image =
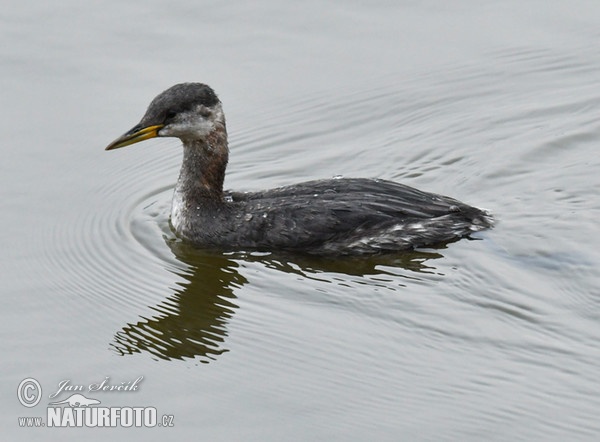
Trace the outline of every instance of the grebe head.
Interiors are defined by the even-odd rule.
[[[196,141],[206,141],[213,132],[225,132],[225,121],[221,103],[214,91],[207,85],[200,83],[182,83],[174,86],[159,94],[150,104],[140,123],[107,146],[105,150],[111,150],[123,147],[148,139],[156,137],[178,137],[186,144]]]

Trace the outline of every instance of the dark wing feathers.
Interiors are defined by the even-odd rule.
[[[225,245],[233,243],[253,248],[258,247],[300,249],[320,248],[324,243],[344,241],[349,243],[367,234],[384,230],[400,224],[451,216],[470,224],[473,217],[481,216],[483,212],[451,198],[421,191],[411,187],[388,181],[363,179],[333,179],[307,182],[291,186],[253,193],[230,193],[237,219],[233,222],[229,219],[221,224],[226,231],[215,232],[215,241],[219,236]]]

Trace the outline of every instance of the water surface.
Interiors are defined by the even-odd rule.
[[[101,8],[66,2],[59,7],[25,2],[5,8],[1,14],[3,99],[1,185],[4,214],[0,231],[2,276],[3,432],[9,438],[78,440],[191,438],[213,440],[596,440],[599,433],[599,274],[600,158],[598,26],[599,7],[593,2],[466,2],[459,4],[395,2],[282,5],[266,1],[249,4],[106,2]],[[449,245],[391,256],[339,260],[280,254],[225,253],[192,249],[175,238],[168,226],[169,203],[182,155],[177,140],[154,140],[114,152],[103,152],[103,146],[135,124],[155,94],[180,81],[203,81],[217,89],[227,114],[231,153],[226,188],[252,190],[338,175],[388,178],[490,209],[499,221],[495,229]],[[108,377],[116,383],[144,377],[138,392],[96,394],[104,406],[153,406],[174,418],[174,428],[63,429],[19,428],[17,417],[45,415],[49,395],[63,379],[88,385]],[[25,409],[16,398],[17,385],[27,376],[39,380],[44,396],[37,408]]]

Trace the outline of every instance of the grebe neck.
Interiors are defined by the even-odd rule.
[[[181,169],[174,193],[171,214],[171,222],[178,232],[185,223],[186,219],[190,219],[190,212],[201,209],[205,206],[223,202],[224,198],[223,191],[223,185],[228,158],[227,136],[224,125],[214,130],[204,139],[183,140],[183,157]]]

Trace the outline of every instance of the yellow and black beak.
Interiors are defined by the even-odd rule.
[[[158,132],[164,125],[162,124],[143,127],[138,125],[133,128],[129,131],[120,137],[115,140],[106,147],[105,150],[111,150],[120,148],[152,138],[156,137],[158,136]]]

